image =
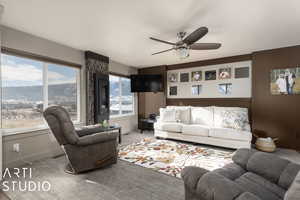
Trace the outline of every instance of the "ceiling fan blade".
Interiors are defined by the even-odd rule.
[[[164,50],[159,52],[154,53],[151,55],[154,55],[166,52],[173,50],[175,48],[171,48],[171,49]]]
[[[190,45],[194,43],[204,36],[208,33],[208,28],[206,27],[201,27],[199,28],[186,37],[186,38],[182,41],[188,45]]]
[[[170,42],[158,39],[151,37],[150,38],[150,39],[155,41],[167,44],[171,45],[175,45],[175,43]]]
[[[221,47],[221,44],[219,43],[194,43],[196,44],[192,44],[190,47],[190,49],[195,50],[210,50],[217,49]]]

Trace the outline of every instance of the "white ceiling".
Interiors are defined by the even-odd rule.
[[[82,50],[91,50],[107,56],[114,60],[127,65],[138,67],[178,63],[250,53],[256,51],[300,44],[300,0],[294,0],[162,0],[0,0],[1,4],[5,6],[3,21],[4,25]],[[199,41],[204,42],[219,42],[223,45],[220,49],[211,51],[192,51],[188,59],[180,60],[174,52],[151,56],[151,53],[169,48],[171,46],[148,40],[149,36],[155,37],[170,41],[176,41],[176,33],[183,30],[189,33],[202,25],[209,27],[209,33]]]

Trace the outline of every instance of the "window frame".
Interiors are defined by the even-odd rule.
[[[110,119],[114,119],[126,117],[130,116],[134,116],[135,114],[136,109],[135,108],[135,96],[133,92],[132,95],[132,103],[133,101],[132,108],[132,113],[124,114],[122,114],[122,83],[121,78],[126,78],[130,80],[130,76],[129,76],[122,74],[111,72],[110,71],[109,76],[113,76],[118,77],[119,81],[118,80],[119,90],[119,103],[120,107],[119,110],[119,114],[115,115],[110,115]]]
[[[23,58],[32,60],[42,62],[43,66],[42,78],[43,84],[43,88],[42,92],[43,96],[43,108],[48,108],[48,86],[49,88],[48,81],[48,65],[51,64],[72,68],[76,68],[78,70],[76,74],[76,81],[77,109],[77,120],[72,122],[76,125],[84,123],[82,121],[81,104],[81,100],[80,96],[81,92],[80,87],[81,89],[81,81],[82,83],[81,76],[82,70],[81,65],[70,62],[52,58],[38,55],[19,50],[17,50],[5,47],[1,47],[1,54]],[[26,133],[38,131],[47,130],[48,128],[47,124],[44,118],[42,118],[43,124],[41,125],[30,128],[12,128],[10,129],[6,128],[2,128],[3,121],[2,116],[2,100],[3,96],[2,91],[2,69],[1,74],[0,80],[1,84],[1,95],[0,104],[1,110],[0,115],[1,125],[0,129],[3,135],[9,135]],[[2,67],[2,61],[1,64]]]

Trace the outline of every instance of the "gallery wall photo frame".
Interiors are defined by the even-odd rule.
[[[230,67],[222,67],[224,68],[219,68],[218,71],[218,78],[219,80],[230,79],[232,78],[232,68]]]
[[[169,89],[169,95],[172,96],[177,96],[177,86],[170,86]]]
[[[244,66],[246,67],[237,67],[233,70],[235,70],[235,79],[244,78],[249,78],[250,76],[250,67],[248,66]]]
[[[211,80],[216,80],[217,76],[217,74],[216,70],[208,70],[206,71],[205,72],[205,79],[206,81]]]
[[[202,85],[192,85],[191,89],[191,93],[193,96],[197,96],[201,94],[202,90]]]
[[[174,83],[178,82],[178,72],[170,72],[168,75],[168,82]]]
[[[191,81],[194,82],[198,82],[203,80],[203,78],[202,71],[200,70],[198,71],[192,71],[191,74]]]
[[[271,95],[299,95],[300,93],[300,67],[290,67],[286,68],[272,69],[270,72],[270,91]]]
[[[185,82],[189,82],[189,76],[190,78],[189,72],[181,72],[180,75],[180,82],[184,83]]]

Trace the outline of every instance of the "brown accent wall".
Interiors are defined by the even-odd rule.
[[[300,46],[293,46],[295,47],[290,47],[265,51],[255,52],[253,54],[252,73],[253,71],[252,86],[253,91],[252,106],[253,127],[254,132],[261,132],[272,137],[278,137],[279,139],[278,146],[296,149],[300,150],[300,95],[290,95],[292,96],[285,95],[283,96],[271,95],[270,90],[270,73],[272,69],[300,66]]]
[[[159,108],[167,106],[166,105],[166,93],[164,92],[159,92],[155,93],[151,92],[146,92],[144,93],[138,93],[138,114],[139,118],[149,117],[148,116],[153,113],[158,114],[159,114]],[[166,66],[154,66],[156,67],[152,67],[140,69],[138,71],[139,74],[159,74],[163,75],[164,79],[164,88],[166,91]]]

